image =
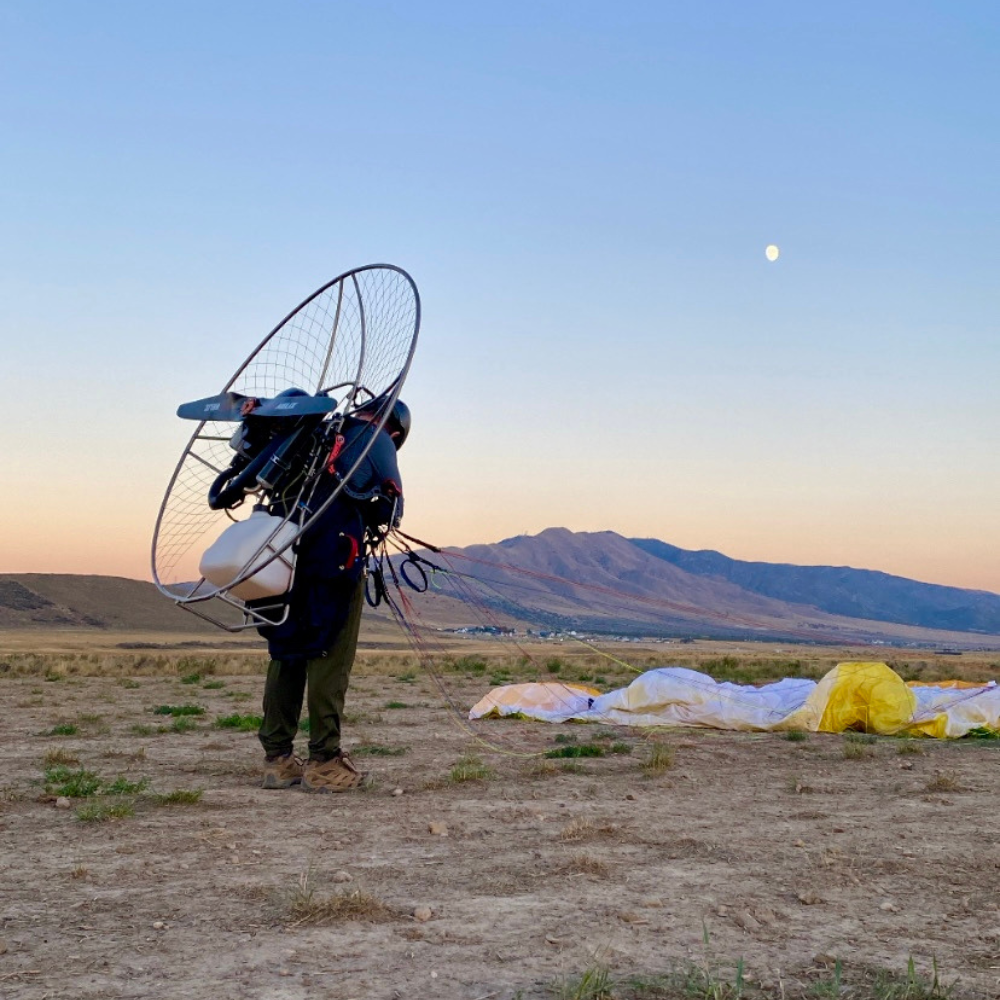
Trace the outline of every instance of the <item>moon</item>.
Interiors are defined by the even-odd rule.
[[[780,252],[778,246],[771,244],[766,247],[765,251],[765,255],[768,261],[773,262],[779,258]]]

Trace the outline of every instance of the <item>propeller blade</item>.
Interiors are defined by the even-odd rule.
[[[253,398],[236,393],[230,392],[183,404],[177,409],[177,415],[184,419],[204,421],[238,421],[247,415],[244,411],[244,404]],[[263,399],[251,412],[252,416],[275,417],[295,417],[305,415],[323,414],[335,411],[339,402],[330,396],[280,396],[272,399]]]
[[[323,414],[335,411],[338,404],[337,400],[327,396],[296,396],[280,397],[261,401],[261,405],[253,410],[253,416],[274,417],[295,417],[303,415]]]
[[[178,407],[177,416],[183,419],[203,421],[240,421],[243,415],[241,409],[243,403],[248,397],[236,393],[229,392],[195,401],[182,404]]]

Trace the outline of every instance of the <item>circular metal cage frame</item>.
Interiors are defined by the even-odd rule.
[[[339,402],[331,417],[346,417],[375,397],[384,401],[373,424],[380,430],[389,418],[412,363],[420,326],[420,297],[411,275],[393,264],[371,264],[345,272],[318,289],[284,317],[259,344],[220,391],[270,399],[286,388],[299,387],[314,395],[328,393]],[[280,542],[272,545],[294,512],[276,520],[275,531],[232,580],[217,587],[191,568],[191,560],[235,518],[227,511],[211,510],[206,497],[211,483],[230,463],[233,424],[207,420],[199,422],[178,462],[161,503],[152,540],[152,575],[157,588],[179,605],[232,632],[275,621],[272,608],[251,609],[230,591],[283,555],[341,493],[343,486],[364,460],[377,435],[373,432],[334,491]],[[244,614],[242,624],[234,624],[231,612],[221,617],[200,606],[215,599]]]

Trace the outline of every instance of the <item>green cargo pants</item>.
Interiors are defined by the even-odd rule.
[[[309,758],[326,762],[340,751],[341,721],[359,634],[364,598],[364,581],[363,577],[354,591],[345,624],[324,656],[308,660],[270,661],[263,695],[263,720],[258,736],[268,757],[292,753],[294,739],[298,729],[304,695],[308,689],[307,705],[310,727]]]

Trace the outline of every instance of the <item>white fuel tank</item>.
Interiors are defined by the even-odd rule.
[[[208,582],[217,587],[224,587],[244,571],[251,561],[253,566],[261,565],[294,536],[298,528],[290,523],[282,524],[282,518],[271,515],[263,510],[254,510],[248,519],[231,524],[203,555],[199,567],[200,572]],[[245,601],[281,595],[290,589],[294,564],[294,553],[290,547],[278,557],[229,591],[232,596]]]

